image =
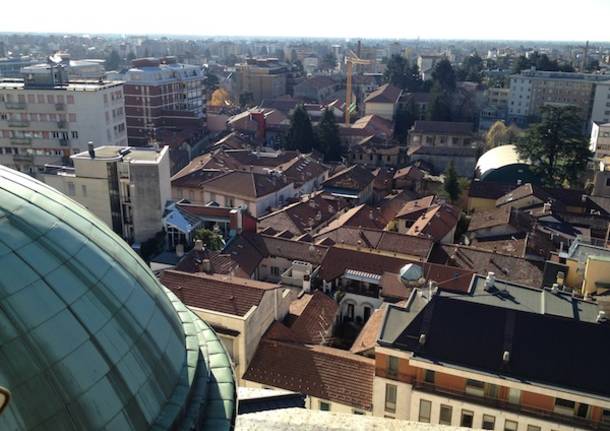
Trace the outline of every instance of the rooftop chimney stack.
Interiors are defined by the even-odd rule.
[[[483,287],[488,291],[495,287],[495,273],[493,272],[488,272],[488,274],[485,280],[485,286]]]
[[[541,314],[545,314],[546,313],[545,294],[545,290],[543,289],[542,288],[541,293],[540,302],[541,300],[540,308],[540,312]]]
[[[95,157],[95,149],[92,141],[89,141],[88,144],[88,152],[90,156],[91,159],[94,159]]]

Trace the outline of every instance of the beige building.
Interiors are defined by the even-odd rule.
[[[68,79],[68,70],[61,65],[50,66],[45,64],[23,68],[22,79],[0,79],[0,164],[35,175],[43,171],[45,164],[60,164],[74,154],[86,149],[89,141],[93,142],[97,145],[127,145],[126,134],[122,83],[91,80],[72,81]]]
[[[252,359],[263,335],[274,321],[283,319],[288,311],[289,304],[296,296],[293,290],[274,284],[224,275],[200,273],[192,274],[176,271],[165,271],[161,278],[162,283],[171,290],[193,311],[214,328],[231,358],[240,383]]]
[[[47,167],[42,177],[44,182],[66,194],[83,205],[129,242],[142,242],[152,237],[162,229],[162,219],[166,202],[171,199],[169,153],[168,146],[158,150],[151,148],[104,146],[95,148],[91,145],[90,150],[70,156],[75,167]]]
[[[434,295],[414,293],[404,307],[390,306],[384,318],[375,350],[375,374],[373,394],[373,415],[437,424],[489,430],[532,431],[606,429],[610,423],[610,401],[607,383],[604,361],[595,359],[608,335],[599,316],[596,304],[574,298],[568,293],[545,291],[494,281],[492,274],[489,278],[476,276],[468,294],[439,292]],[[508,304],[499,292],[504,292],[515,300]],[[562,343],[548,335],[562,333]],[[564,309],[565,301],[572,304]]]
[[[390,84],[385,84],[380,87],[371,93],[364,99],[365,111],[365,115],[370,115],[374,114],[387,120],[393,121],[398,105],[400,98],[402,94],[402,90]]]
[[[258,104],[263,100],[276,98],[287,94],[287,82],[288,70],[287,66],[276,59],[249,59],[244,63],[236,65],[234,92],[235,101],[241,96],[250,93],[252,97],[251,103]]]
[[[594,154],[594,159],[601,159],[605,157],[610,156],[610,122],[604,123],[599,123],[593,122],[592,126],[590,144],[590,149]],[[610,97],[607,102],[610,104]]]

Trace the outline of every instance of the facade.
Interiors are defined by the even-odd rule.
[[[365,111],[365,115],[370,115],[374,114],[393,122],[400,98],[402,94],[402,90],[390,84],[384,84],[376,90],[371,93],[364,99]]]
[[[473,133],[473,123],[435,121],[416,121],[408,133],[408,147],[413,148],[418,146],[435,147],[460,147],[473,148],[477,142],[477,137]]]
[[[566,308],[561,293],[505,285],[483,277],[476,277],[473,281],[481,295],[434,295],[429,299],[415,294],[404,307],[390,306],[381,329],[375,353],[376,366],[373,401],[375,415],[438,424],[490,430],[556,430],[607,429],[610,412],[605,379],[596,378],[596,367],[604,367],[601,360],[589,360],[598,356],[599,343],[609,335],[605,322],[596,319],[596,305],[572,299],[573,305]],[[501,292],[508,292],[518,300],[506,302]],[[562,344],[546,335],[561,332]],[[583,310],[583,317],[573,313],[573,306]]]
[[[152,237],[162,229],[162,219],[166,202],[171,198],[169,156],[168,146],[158,150],[150,148],[118,147],[103,146],[71,156],[74,168],[62,167],[48,167],[43,176],[44,182],[69,196],[86,207],[115,232],[129,242],[142,242]]]
[[[178,64],[173,56],[159,59],[153,57],[133,60],[133,66],[125,75],[125,110],[128,136],[130,145],[146,145],[153,136],[161,129],[169,129],[174,130],[187,129],[204,130],[206,125],[206,96],[204,82],[204,71],[201,66]]]
[[[337,85],[333,79],[324,75],[319,75],[308,78],[294,86],[294,92],[293,96],[296,98],[301,98],[308,101],[320,103],[327,101],[335,92],[337,88]]]
[[[60,164],[68,160],[71,155],[85,150],[89,141],[98,146],[126,145],[127,140],[124,110],[123,87],[122,82],[90,81],[69,81],[67,71],[63,66],[38,65],[24,68],[24,79],[0,79],[0,164],[35,175],[43,171],[45,164]]]
[[[594,153],[593,157],[596,159],[602,159],[605,157],[610,156],[610,122],[604,123],[599,123],[593,122],[592,126],[590,144],[590,150]],[[610,104],[610,97],[607,102]]]
[[[293,291],[279,285],[224,275],[200,273],[192,274],[168,270],[162,274],[161,282],[173,292],[198,316],[206,321],[217,333],[231,359],[239,382],[248,368],[263,335],[274,321],[283,319],[288,312],[289,304],[296,296]]]
[[[444,58],[442,55],[419,55],[417,59],[417,63],[420,75],[420,77],[423,81],[432,80],[432,72],[436,64],[437,63]]]
[[[289,72],[288,66],[275,59],[249,59],[244,63],[236,65],[234,88],[235,97],[236,101],[240,96],[250,94],[252,104],[259,104],[262,100],[276,98],[287,94],[287,84]]]
[[[595,90],[591,115],[591,123],[610,123],[610,79],[609,81],[597,83]]]
[[[592,117],[594,97],[600,85],[600,90],[596,102],[595,117],[599,117],[601,113],[602,118],[596,118],[595,121],[602,121],[607,110],[610,116],[610,108],[600,106],[610,101],[602,101],[604,94],[607,98],[610,77],[603,75],[576,73],[538,71],[532,70],[523,71],[518,75],[512,75],[510,81],[510,97],[508,107],[508,115],[509,121],[515,121],[519,124],[527,124],[530,118],[539,116],[541,107],[548,104],[557,105],[571,105],[579,108],[583,117],[584,125],[588,127]]]
[[[213,330],[158,281],[148,267],[131,248],[96,217],[74,201],[28,176],[0,166],[0,211],[9,223],[3,223],[0,293],[2,312],[2,365],[0,369],[0,387],[12,394],[0,415],[0,430],[57,430],[110,429],[123,430],[176,429],[233,430],[237,413],[236,384],[228,355]]]

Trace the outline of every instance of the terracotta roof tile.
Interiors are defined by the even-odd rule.
[[[374,181],[374,176],[369,170],[359,165],[354,165],[335,174],[326,180],[323,184],[325,186],[359,191],[363,190]]]
[[[402,90],[390,84],[384,84],[374,91],[372,92],[365,98],[364,103],[397,103],[402,93]]]
[[[245,374],[243,379],[266,385],[302,393],[368,411],[372,410],[372,395],[374,372],[374,360],[366,358],[336,349],[322,346],[308,346],[274,341],[263,338]]]
[[[188,306],[240,316],[244,316],[253,306],[259,305],[265,292],[278,288],[279,285],[242,278],[219,275],[210,275],[201,273],[193,274],[170,270],[165,270],[161,278],[161,283],[174,293]]]

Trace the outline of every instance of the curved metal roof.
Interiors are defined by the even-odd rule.
[[[235,419],[235,386],[229,359],[213,331],[158,282],[150,270],[128,245],[86,209],[57,191],[27,176],[0,166],[0,385],[11,391],[11,401],[0,417],[0,429],[105,429],[138,430],[156,427],[160,429],[185,429],[194,425],[230,429]]]
[[[516,149],[516,145],[503,145],[491,149],[483,154],[479,159],[476,166],[481,176],[483,176],[490,171],[513,164],[527,164],[527,162],[521,159]]]

